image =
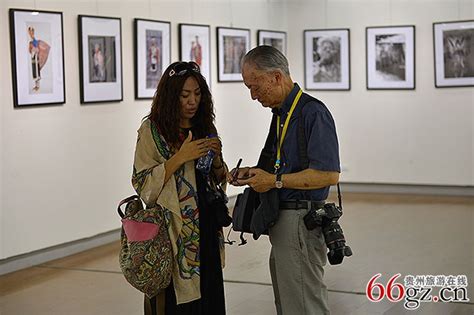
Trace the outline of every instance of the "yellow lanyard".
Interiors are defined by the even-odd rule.
[[[280,116],[277,117],[277,156],[274,167],[275,169],[275,173],[277,172],[280,167],[281,159],[281,148],[286,134],[290,119],[302,93],[302,90],[300,89],[297,94],[293,102],[287,117],[286,117],[281,136],[280,138]]]

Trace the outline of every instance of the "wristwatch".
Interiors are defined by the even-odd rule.
[[[279,189],[281,189],[283,186],[283,182],[281,180],[282,174],[277,174],[276,176],[275,187]]]

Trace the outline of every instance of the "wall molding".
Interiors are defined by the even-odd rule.
[[[60,244],[50,247],[19,255],[0,260],[0,275],[31,267],[37,265],[53,260],[65,257],[87,250],[116,241],[120,239],[120,229],[105,232],[94,236]]]
[[[341,182],[340,184],[342,192],[365,193],[373,193],[396,194],[430,195],[443,196],[463,196],[465,197],[474,196],[474,186],[452,186],[430,185],[400,184],[370,183]],[[331,192],[336,192],[335,186],[331,187]]]

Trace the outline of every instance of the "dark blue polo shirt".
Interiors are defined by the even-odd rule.
[[[325,105],[317,99],[303,92],[291,117],[281,151],[281,161],[279,173],[283,174],[290,173],[295,173],[302,170],[302,166],[300,161],[298,139],[298,124],[301,116],[303,119],[307,149],[307,155],[309,162],[309,168],[321,171],[331,171],[340,172],[339,150],[335,124],[331,114]],[[327,199],[329,191],[329,187],[312,190],[299,190],[282,188],[279,192],[281,201],[291,199],[320,201]],[[285,100],[280,108],[272,111],[281,116],[280,123],[282,127],[289,112],[292,104],[300,88],[296,83],[293,89]],[[276,140],[273,150],[276,157]],[[302,117],[300,114],[302,110]]]

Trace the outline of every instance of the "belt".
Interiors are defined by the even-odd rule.
[[[291,200],[284,200],[279,202],[279,205],[280,209],[288,209],[295,210],[308,209],[312,206],[316,209],[320,208],[321,207],[325,204],[325,201],[320,201],[300,200],[293,200],[289,199]]]

